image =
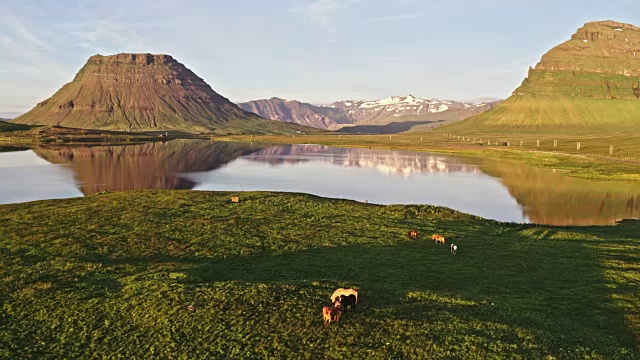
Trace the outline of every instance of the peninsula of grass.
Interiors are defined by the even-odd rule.
[[[437,152],[467,156],[514,160],[528,165],[562,170],[569,176],[592,180],[603,180],[640,181],[640,134],[581,134],[583,135],[520,133],[500,133],[482,132],[454,135],[432,132],[413,132],[389,135],[358,135],[326,134],[316,135],[310,134],[286,136],[278,135],[247,135],[223,137],[215,140],[248,141],[256,141],[286,144],[319,144],[338,147],[370,148],[411,151]],[[614,144],[614,155],[609,154],[610,144]],[[581,147],[577,151],[577,142],[581,142]]]
[[[231,192],[141,191],[105,193],[81,198],[42,201],[0,206],[0,358],[297,358],[320,359],[347,358],[454,358],[458,359],[550,358],[637,359],[640,355],[640,223],[632,221],[608,227],[555,227],[500,223],[433,206],[384,206],[291,193],[241,192],[239,204],[230,202]],[[323,331],[321,310],[336,287],[360,288],[358,309]],[[447,245],[437,245],[429,239],[435,233],[446,236]],[[410,228],[420,232],[418,241],[406,237]],[[458,244],[458,255],[449,252],[449,243]]]

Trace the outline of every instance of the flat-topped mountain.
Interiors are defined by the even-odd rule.
[[[239,104],[240,107],[266,118],[332,130],[343,129],[351,131],[358,131],[361,126],[373,125],[379,128],[383,125],[406,122],[432,124],[438,121],[456,121],[490,109],[496,103],[492,102],[479,103],[432,99],[423,99],[409,95],[405,96],[395,96],[380,100],[367,101],[363,100],[348,100],[334,102],[328,105],[318,106],[293,100],[287,100],[276,98],[252,101]]]
[[[169,55],[135,54],[119,54],[109,56],[93,55],[70,82],[66,84],[50,98],[41,102],[29,112],[13,120],[17,123],[60,126],[80,128],[118,130],[162,130],[240,132],[268,132],[287,130],[287,126],[276,126],[253,113],[244,111],[224,97],[215,92],[206,82]]]
[[[530,68],[528,75],[512,96],[491,110],[448,127],[452,131],[494,130],[499,131],[558,131],[627,132],[640,130],[640,27],[612,21],[586,23],[567,41],[555,47],[545,54],[535,68]]]

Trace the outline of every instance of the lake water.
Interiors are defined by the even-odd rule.
[[[83,196],[103,191],[146,189],[181,189],[234,191],[257,190],[303,192],[328,197],[350,199],[381,204],[428,204],[444,206],[483,217],[502,221],[564,225],[612,224],[617,220],[640,217],[640,185],[618,182],[595,182],[566,177],[559,171],[534,168],[512,162],[452,156],[430,153],[367,149],[334,148],[320,145],[293,145],[289,146],[192,140],[175,140],[170,142],[119,146],[77,146],[49,145],[31,150],[0,152],[0,203],[11,203],[45,199]]]

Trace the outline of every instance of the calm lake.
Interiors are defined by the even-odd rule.
[[[104,191],[146,189],[181,189],[234,191],[259,190],[301,192],[380,204],[428,204],[444,206],[486,218],[502,221],[563,225],[611,224],[618,220],[640,217],[640,185],[620,182],[595,182],[566,177],[559,171],[534,168],[512,162],[426,153],[383,150],[334,148],[320,145],[277,145],[205,141],[201,140],[175,140],[165,143],[116,146],[81,146],[47,145],[36,149],[0,152],[0,203],[12,203],[55,198],[77,197]]]

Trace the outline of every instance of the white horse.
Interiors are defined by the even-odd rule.
[[[358,293],[356,290],[352,289],[338,288],[333,293],[330,298],[332,302],[334,302],[339,299],[341,295],[345,295],[346,296],[354,294],[356,298],[356,305],[358,301]]]
[[[455,256],[457,249],[457,245],[456,245],[452,243],[450,246],[450,250]]]

